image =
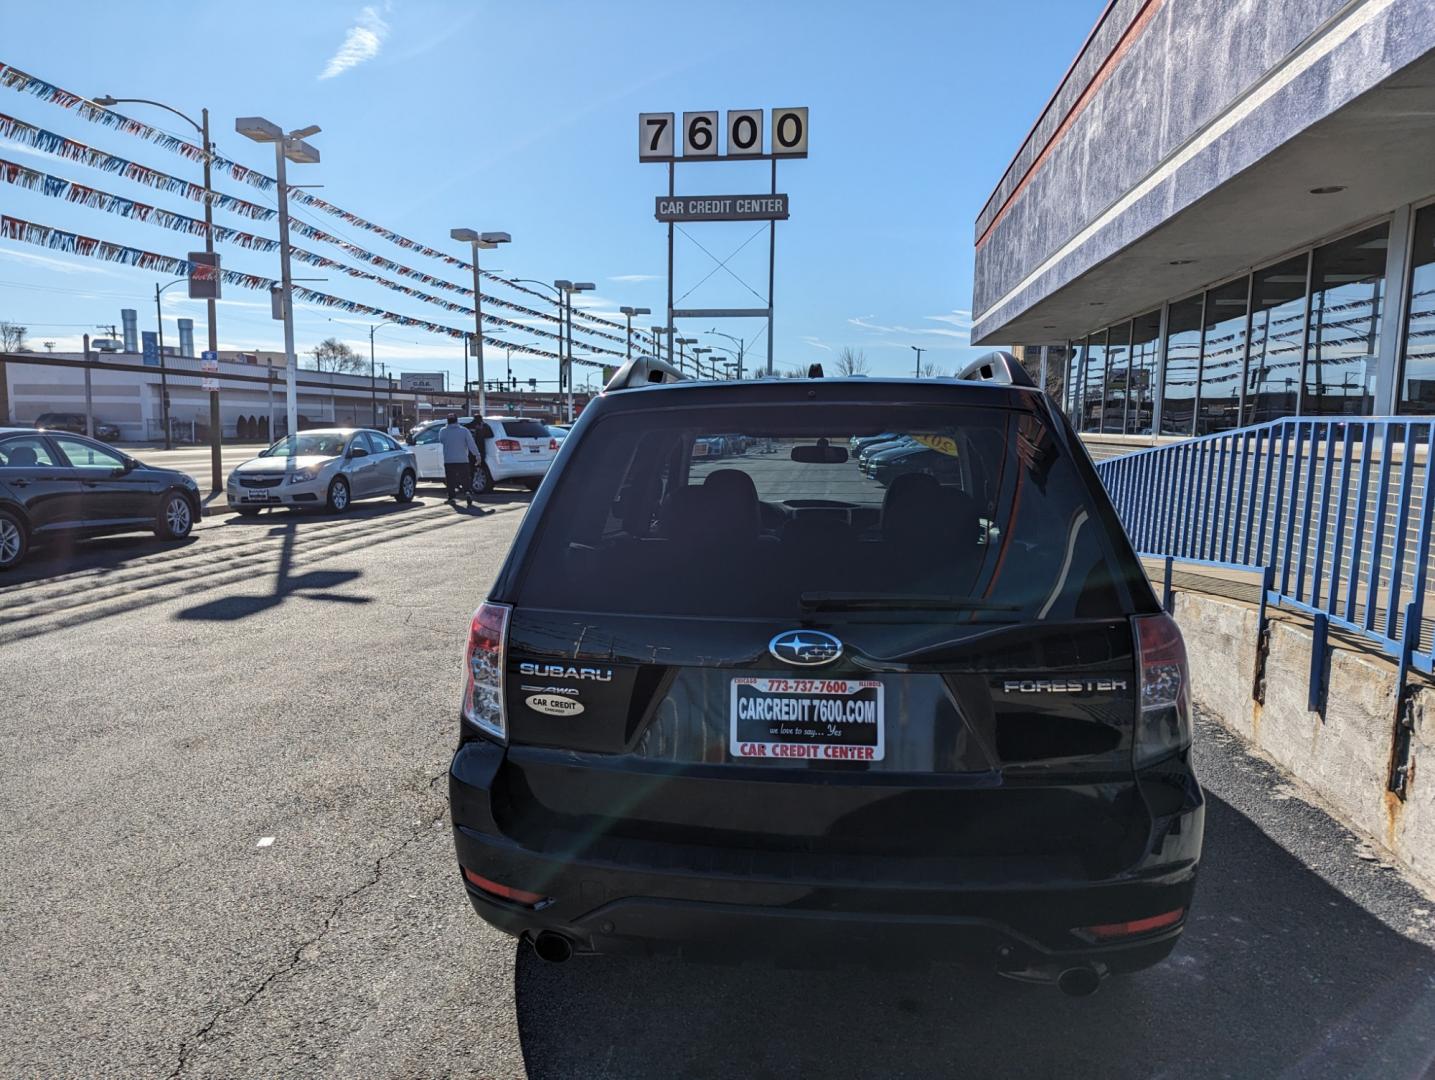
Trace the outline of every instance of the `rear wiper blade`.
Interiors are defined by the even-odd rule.
[[[861,593],[830,591],[812,591],[801,594],[800,601],[802,611],[923,610],[954,611],[995,611],[1016,612],[1021,610],[1020,605],[995,603],[978,599],[952,596],[914,596],[901,594]]]

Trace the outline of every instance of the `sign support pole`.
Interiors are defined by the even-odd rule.
[[[672,358],[675,332],[673,311],[674,307],[674,284],[673,280],[674,264],[674,222],[669,221],[667,232],[667,308],[665,321],[669,362]],[[669,197],[675,196],[675,161],[668,161]]]
[[[770,223],[769,268],[768,295],[767,301],[768,309],[767,357],[766,373],[771,378],[774,373],[774,348],[773,344],[774,304],[773,300],[775,269],[775,233],[776,219]],[[777,195],[777,158],[774,156],[771,162],[771,194]]]

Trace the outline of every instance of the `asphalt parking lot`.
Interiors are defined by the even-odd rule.
[[[1193,920],[1180,950],[1163,966],[1079,1000],[954,968],[900,971],[581,960],[551,968],[473,916],[459,883],[447,826],[445,771],[454,740],[464,632],[522,516],[528,496],[502,492],[471,513],[446,506],[427,488],[415,504],[365,503],[344,519],[283,513],[207,518],[184,545],[126,536],[43,552],[0,581],[0,687],[7,733],[0,750],[0,956],[0,1076],[928,1077],[933,1076],[1425,1076],[1435,1056],[1435,903],[1309,802],[1297,787],[1208,722],[1199,729],[1199,766],[1210,797],[1206,857]]]

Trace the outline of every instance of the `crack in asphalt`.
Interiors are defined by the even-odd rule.
[[[444,817],[447,811],[446,805],[444,810],[415,826],[407,838],[375,859],[373,868],[367,880],[337,898],[318,933],[300,942],[289,959],[269,974],[239,1003],[218,1009],[204,1025],[180,1043],[176,1065],[169,1075],[169,1080],[177,1080],[185,1071],[192,1053],[221,1020],[241,1012],[261,997],[278,978],[297,969],[304,961],[305,951],[320,943],[328,933],[348,902],[356,896],[377,884],[382,878],[385,864],[402,853]],[[431,793],[438,781],[448,776],[446,767],[424,785]]]

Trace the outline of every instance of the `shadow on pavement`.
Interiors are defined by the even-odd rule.
[[[72,536],[57,536],[33,547],[20,565],[0,576],[0,586],[22,585],[54,576],[79,571],[95,570],[105,573],[123,570],[131,561],[158,554],[183,552],[198,541],[199,537],[193,534],[181,541],[161,540],[148,531],[86,539]]]
[[[517,1023],[529,1077],[1013,1076],[1425,1076],[1435,1060],[1435,954],[1395,932],[1324,882],[1228,804],[1210,797],[1204,862],[1191,925],[1173,956],[1155,969],[1107,983],[1095,997],[1071,1000],[1053,989],[1017,985],[977,970],[943,967],[908,974],[860,970],[794,971],[761,966],[699,966],[677,962],[577,958],[561,966],[544,965],[527,945],[519,945],[515,966]]]
[[[225,517],[223,524],[225,528],[273,528],[277,524],[302,526],[305,522],[319,523],[341,520],[367,520],[406,515],[432,504],[417,500],[409,503],[400,503],[392,501],[376,501],[353,504],[344,514],[337,514],[321,509],[286,507],[262,510],[256,514],[249,516],[232,513]]]
[[[363,576],[359,570],[316,570],[296,575],[292,575],[293,551],[298,529],[297,515],[286,515],[278,524],[248,521],[247,524],[267,524],[271,536],[277,535],[282,538],[280,555],[271,590],[261,595],[227,595],[180,611],[174,617],[181,620],[230,622],[237,621],[279,606],[292,596],[351,605],[361,605],[373,602],[371,597],[345,595],[329,591]]]

